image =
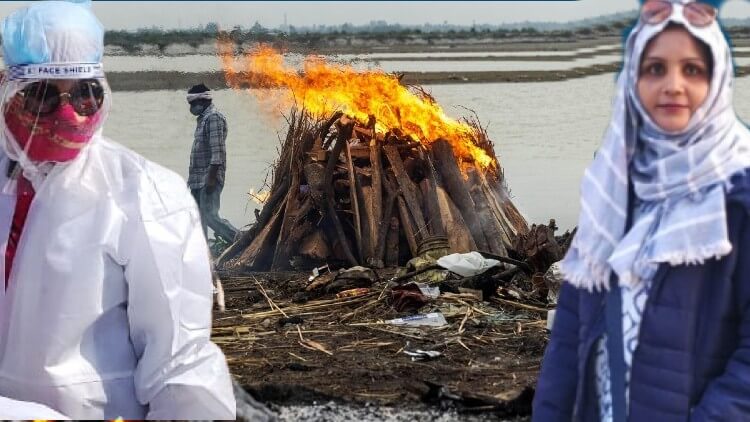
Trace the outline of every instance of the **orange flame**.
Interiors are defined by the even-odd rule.
[[[284,64],[284,57],[271,47],[261,46],[246,55],[243,73],[238,73],[234,67],[233,45],[231,41],[220,40],[219,47],[226,78],[230,86],[237,87],[248,84],[252,87],[287,88],[280,90],[251,90],[260,99],[273,99],[280,107],[301,106],[313,115],[326,117],[339,110],[360,122],[367,122],[370,115],[376,118],[375,132],[381,134],[396,128],[416,141],[428,145],[441,138],[447,140],[452,146],[456,157],[464,161],[472,161],[484,168],[496,168],[496,161],[486,151],[476,145],[476,132],[470,125],[447,116],[441,107],[427,95],[418,95],[402,85],[397,77],[378,70],[358,71],[350,66],[328,63],[321,57],[310,56],[304,59],[302,73]]]

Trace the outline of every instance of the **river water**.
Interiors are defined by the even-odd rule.
[[[583,170],[592,158],[610,118],[614,83],[614,73],[566,81],[530,83],[503,83],[436,85],[427,87],[448,113],[456,117],[468,114],[462,107],[474,110],[488,130],[510,187],[513,200],[530,222],[545,222],[554,217],[561,228],[571,228],[576,224],[578,212],[578,188]],[[227,117],[230,126],[227,143],[228,163],[226,184],[222,198],[222,212],[234,225],[241,226],[253,222],[253,209],[260,206],[249,199],[248,192],[262,189],[268,167],[277,157],[278,138],[285,133],[284,122],[280,115],[267,110],[250,93],[221,89],[214,94],[215,104]],[[188,113],[183,91],[149,91],[145,92],[114,92],[112,113],[105,127],[105,134],[149,158],[185,176],[196,118]],[[741,93],[750,93],[750,78],[739,78],[734,102],[741,118],[750,117],[750,97]]]

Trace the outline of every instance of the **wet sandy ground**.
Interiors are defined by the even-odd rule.
[[[296,422],[311,421],[349,421],[370,422],[381,421],[404,422],[451,422],[455,421],[472,422],[498,421],[503,422],[515,422],[530,421],[529,416],[506,419],[499,419],[495,416],[482,414],[476,415],[461,414],[453,410],[400,408],[394,407],[385,407],[373,405],[357,406],[344,405],[328,402],[329,403],[304,406],[272,406],[272,410],[276,413],[280,421]]]

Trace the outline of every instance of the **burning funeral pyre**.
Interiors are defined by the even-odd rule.
[[[527,414],[545,340],[546,312],[555,301],[559,278],[552,264],[561,258],[570,237],[554,238],[555,223],[529,227],[509,198],[503,172],[486,132],[476,118],[458,121],[447,116],[431,96],[422,89],[404,87],[397,76],[326,63],[318,58],[306,58],[301,72],[284,65],[284,58],[269,48],[260,48],[246,56],[243,70],[236,70],[232,43],[223,43],[226,79],[231,88],[244,88],[287,115],[288,131],[282,140],[263,208],[256,212],[256,221],[216,262],[227,291],[227,311],[214,321],[213,340],[222,347],[234,374],[251,390],[266,400],[276,400],[267,385],[295,385],[346,400],[373,400],[390,406],[416,400],[474,410],[491,411],[502,417]],[[469,275],[436,269],[437,257],[477,250],[503,264]],[[417,360],[431,360],[428,366]]]
[[[517,236],[528,231],[526,222],[509,198],[501,167],[486,132],[476,119],[458,121],[448,117],[431,96],[422,89],[403,87],[397,76],[375,71],[357,71],[348,66],[332,65],[315,58],[306,59],[302,73],[284,65],[282,56],[270,48],[260,48],[246,57],[249,72],[236,72],[232,66],[230,51],[224,54],[227,80],[232,87],[265,87],[250,91],[277,105],[292,107],[287,117],[289,128],[281,147],[268,197],[253,227],[222,256],[221,263],[227,269],[248,270],[308,269],[327,263],[342,266],[364,265],[373,267],[398,266],[435,245],[446,247],[451,252],[480,251],[506,257]]]

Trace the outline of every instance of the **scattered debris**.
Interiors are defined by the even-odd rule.
[[[299,326],[297,326],[297,330],[299,334],[299,344],[305,348],[312,350],[316,350],[322,352],[331,356],[334,354],[328,350],[324,345],[316,341],[311,340],[303,338],[302,332]]]
[[[225,296],[222,284],[220,278],[212,271],[213,292],[214,298],[214,302],[216,306],[216,310],[220,313],[223,313],[226,309],[225,300]]]
[[[232,372],[258,399],[275,403],[308,403],[319,398],[403,406],[443,403],[462,411],[506,412],[499,398],[486,408],[444,398],[436,401],[430,398],[427,382],[441,385],[457,397],[491,397],[510,391],[519,391],[534,385],[548,334],[545,319],[548,307],[530,296],[531,288],[527,277],[504,281],[521,284],[507,287],[519,291],[518,297],[501,298],[495,292],[480,299],[478,292],[462,289],[464,293],[445,291],[443,285],[393,284],[389,282],[397,269],[376,270],[379,277],[368,290],[356,296],[337,297],[321,288],[307,293],[309,273],[291,273],[279,272],[239,275],[221,274],[227,297],[227,312],[214,316],[213,339],[224,351]],[[405,287],[424,298],[424,304],[413,310],[397,311],[392,292]],[[436,352],[441,356],[429,353],[402,359],[394,358],[406,350],[413,353]],[[250,304],[246,299],[248,293],[257,291],[260,299]],[[298,293],[310,296],[304,303],[294,303]],[[430,298],[423,290],[434,292]],[[490,277],[489,271],[479,277]]]
[[[350,268],[340,270],[336,278],[339,279],[355,279],[353,280],[361,279],[366,280],[372,283],[378,280],[376,273],[372,269],[360,266],[355,266]]]
[[[420,361],[431,360],[436,358],[442,356],[442,353],[437,351],[427,351],[418,349],[414,351],[403,350],[403,353],[411,357],[411,361]]]
[[[544,276],[544,281],[546,285],[548,292],[547,296],[547,300],[549,304],[556,305],[559,295],[559,291],[563,281],[563,276],[560,269],[560,265],[558,260],[558,262],[553,263],[545,273]]]
[[[288,324],[295,325],[299,325],[304,323],[304,319],[299,316],[294,316],[290,317],[283,317],[278,320],[278,325],[282,327],[283,327]]]
[[[340,298],[355,297],[361,296],[367,294],[371,292],[371,289],[367,288],[355,288],[348,290],[342,291],[336,294],[336,298]]]
[[[490,268],[498,265],[501,262],[497,260],[484,258],[480,253],[475,251],[461,254],[457,253],[444,256],[437,260],[437,264],[446,269],[463,277],[468,277],[477,275],[486,271]]]
[[[427,314],[421,314],[385,321],[389,324],[395,325],[416,326],[423,326],[440,327],[448,324],[444,316],[439,311]]]
[[[459,287],[459,293],[468,294],[472,296],[478,301],[482,301],[484,298],[483,291],[481,290],[462,287]]]
[[[391,295],[394,309],[399,312],[414,312],[429,302],[430,298],[422,293],[421,289],[414,283],[410,283],[406,285],[394,287],[391,291]]]
[[[314,279],[320,276],[322,270],[330,271],[328,266],[327,264],[322,266],[314,268],[312,271],[312,275],[307,279],[312,282]]]
[[[435,299],[440,295],[440,291],[439,287],[435,286],[430,286],[423,283],[416,283],[416,285],[419,289],[422,294],[431,299]]]

